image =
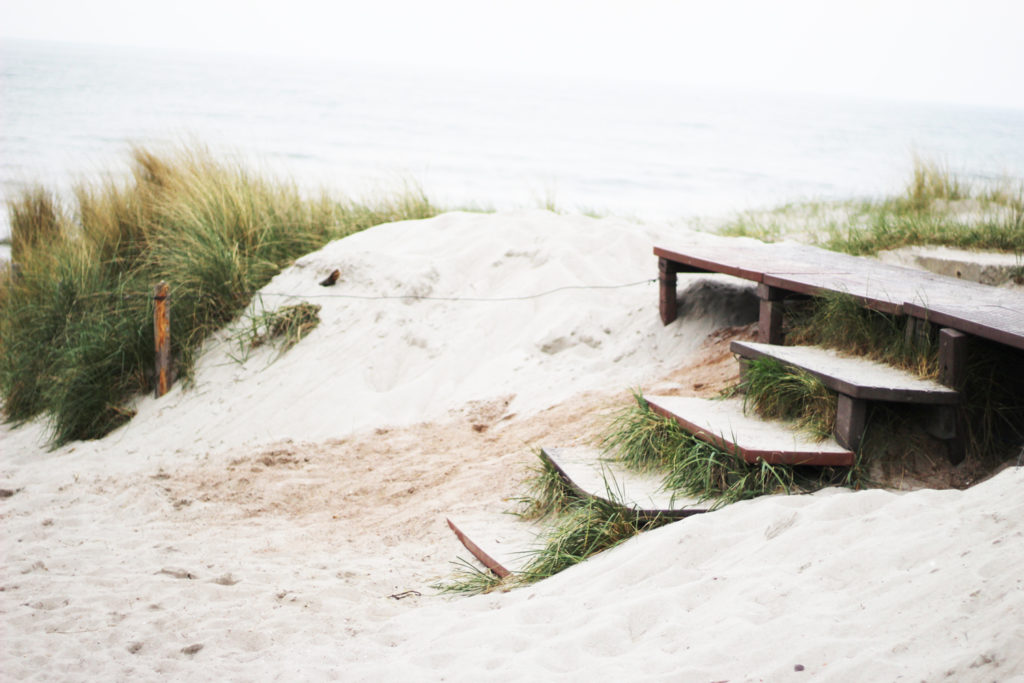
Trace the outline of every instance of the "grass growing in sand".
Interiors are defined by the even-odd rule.
[[[578,501],[579,497],[554,466],[542,453],[539,448],[533,452],[537,459],[536,463],[528,470],[525,495],[516,499],[518,506],[516,513],[524,520],[535,521],[564,513]]]
[[[667,518],[643,516],[636,511],[609,501],[592,498],[575,500],[558,518],[545,537],[543,546],[536,551],[517,579],[521,582],[531,583],[551,576],[596,554],[614,547],[644,531],[663,526],[673,520]]]
[[[997,184],[972,185],[936,163],[915,159],[911,177],[901,195],[877,200],[814,202],[788,205],[770,212],[745,214],[723,226],[719,232],[728,235],[753,237],[766,241],[775,241],[794,235],[828,249],[859,255],[866,255],[906,246],[931,245],[1020,253],[1024,250],[1024,184],[1007,180]]]
[[[459,558],[453,562],[455,569],[452,576],[448,579],[435,583],[432,587],[440,593],[458,595],[474,595],[487,593],[506,586],[511,587],[509,577],[503,579],[489,570],[480,568],[468,560]]]
[[[872,359],[907,370],[925,378],[935,378],[938,374],[938,354],[937,341],[930,336],[907,330],[907,326],[913,323],[909,317],[891,315],[862,307],[853,296],[841,293],[830,293],[802,302],[796,302],[785,311],[786,343],[793,345],[817,345]]]
[[[776,359],[766,357],[747,361],[743,378],[737,389],[744,394],[744,409],[751,409],[763,418],[793,421],[797,429],[821,439],[831,436],[835,425],[837,406],[837,395],[828,389],[821,380],[805,371],[787,366]]]
[[[246,325],[233,335],[231,341],[238,347],[237,361],[244,362],[251,351],[265,345],[271,345],[277,348],[278,356],[290,349],[320,324],[319,313],[321,305],[303,302],[295,305],[282,306],[276,309],[255,311],[255,302],[253,312],[246,317]]]
[[[187,375],[201,341],[240,312],[256,291],[293,260],[333,240],[381,223],[433,216],[439,211],[419,192],[411,189],[373,202],[302,196],[295,184],[259,178],[240,166],[215,160],[202,149],[191,148],[160,154],[139,147],[132,152],[129,177],[76,185],[67,206],[44,188],[27,189],[9,203],[14,267],[0,281],[0,390],[5,418],[18,423],[40,415],[49,416],[53,443],[100,437],[130,418],[132,397],[149,388],[153,354],[151,287],[164,279],[171,284],[172,352],[182,373]]]

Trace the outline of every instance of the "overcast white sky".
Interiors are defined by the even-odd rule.
[[[335,0],[174,0],[1,0],[0,37],[324,57],[346,61],[538,74],[603,77],[802,92],[843,94],[881,98],[1024,107],[1024,0],[705,0],[671,2],[664,0],[577,1],[561,0]]]

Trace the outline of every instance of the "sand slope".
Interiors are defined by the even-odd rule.
[[[966,492],[825,491],[817,495],[756,500],[665,527],[529,589],[462,600],[436,596],[429,585],[447,575],[460,547],[444,526],[444,514],[508,509],[533,445],[570,445],[595,432],[603,414],[627,401],[632,387],[710,395],[735,372],[727,340],[750,329],[715,330],[751,320],[750,295],[715,277],[689,291],[680,321],[664,328],[657,319],[656,286],[563,291],[545,297],[503,302],[347,299],[322,295],[518,297],[567,286],[623,284],[654,277],[653,241],[715,240],[707,235],[537,212],[491,215],[455,214],[374,228],[302,258],[263,290],[268,307],[286,300],[274,294],[304,295],[322,306],[320,328],[280,359],[261,349],[242,364],[230,360],[229,331],[207,346],[191,389],[176,386],[164,399],[141,398],[135,420],[103,440],[47,451],[41,424],[0,431],[0,487],[14,493],[1,500],[3,562],[0,568],[0,674],[5,679],[373,680],[576,679],[617,680],[1010,680],[1024,672],[1024,546],[1023,473],[1013,468]],[[316,283],[336,267],[343,277],[333,290]]]

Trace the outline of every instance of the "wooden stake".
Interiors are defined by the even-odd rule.
[[[155,286],[154,297],[154,324],[156,385],[155,394],[158,399],[169,390],[170,342],[169,311],[168,298],[169,288],[167,282],[161,282]]]

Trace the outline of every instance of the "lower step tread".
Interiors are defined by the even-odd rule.
[[[546,447],[541,449],[542,454],[577,491],[586,496],[615,503],[649,515],[680,518],[706,511],[712,504],[663,490],[661,477],[652,473],[640,473],[626,469],[623,465],[603,459],[599,449],[584,447],[570,447],[558,448]]]

